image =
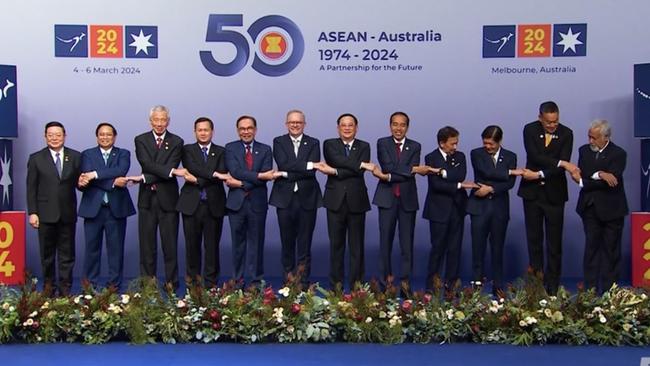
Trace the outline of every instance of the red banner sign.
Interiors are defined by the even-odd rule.
[[[642,212],[633,212],[631,216],[632,242],[632,285],[636,287],[650,287],[650,213]]]
[[[11,285],[23,284],[24,280],[25,258],[25,211],[4,211],[0,213],[0,284]]]

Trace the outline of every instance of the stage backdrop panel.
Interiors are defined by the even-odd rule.
[[[505,130],[504,145],[518,154],[520,166],[526,162],[521,133],[524,124],[537,119],[539,103],[552,99],[560,105],[561,122],[574,130],[575,141],[572,160],[577,160],[578,147],[587,142],[588,123],[597,117],[612,121],[615,142],[627,150],[630,158],[624,181],[632,210],[639,210],[639,144],[634,138],[633,65],[650,61],[646,27],[650,1],[568,1],[542,5],[535,0],[478,2],[466,0],[356,1],[299,2],[286,0],[258,1],[136,1],[116,0],[108,4],[74,0],[52,2],[8,0],[1,2],[0,63],[17,65],[20,71],[18,139],[14,145],[15,181],[24,182],[28,155],[44,146],[43,125],[57,119],[66,125],[68,146],[81,150],[95,145],[94,131],[98,122],[111,121],[118,128],[117,146],[134,151],[133,137],[149,129],[148,110],[158,103],[171,108],[170,130],[193,143],[193,120],[204,115],[216,121],[214,142],[223,145],[237,138],[234,120],[243,113],[255,116],[259,122],[257,140],[270,144],[275,136],[286,133],[284,120],[287,110],[300,107],[307,115],[306,133],[322,140],[336,136],[336,117],[347,111],[359,117],[359,138],[372,144],[372,161],[376,161],[376,139],[389,135],[388,118],[393,111],[402,110],[412,117],[408,135],[422,144],[422,156],[436,148],[436,131],[448,123],[460,130],[460,149],[466,153],[481,145],[480,131],[489,124],[497,123]],[[574,213],[579,188],[571,183],[565,214],[563,277],[581,277],[584,237],[580,218]],[[521,199],[511,192],[511,219],[505,247],[505,270],[508,277],[520,276],[528,267]],[[279,233],[275,209],[271,208],[267,219],[265,265],[267,275],[281,276]],[[325,212],[320,210],[313,245],[313,275],[327,277],[329,254]],[[378,275],[378,219],[376,207],[366,216],[366,277]],[[427,221],[418,218],[415,236],[415,276],[423,277],[430,246]],[[128,219],[125,276],[138,275],[137,217]],[[27,267],[40,275],[36,230],[27,230]],[[231,275],[230,238],[227,219],[221,243],[222,275]],[[630,279],[630,220],[626,220],[623,251],[624,277]],[[471,252],[468,218],[463,247],[462,275],[469,277]],[[81,220],[78,226],[76,275],[80,273],[84,250]],[[15,185],[16,209],[25,208],[25,185]],[[426,178],[417,177],[421,208],[426,192]],[[367,173],[366,179],[371,197],[378,182]],[[181,233],[179,256],[183,273],[185,248]],[[141,173],[133,153],[130,174]]]

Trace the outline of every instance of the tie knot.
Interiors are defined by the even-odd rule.
[[[207,153],[208,148],[204,146],[204,147],[201,148],[201,149],[204,154]]]
[[[251,145],[249,144],[245,144],[245,147],[247,151],[250,151],[251,147]]]
[[[60,157],[60,153],[58,152],[56,152],[55,155],[58,159]]]
[[[107,152],[103,152],[102,154],[104,158],[108,158],[109,157],[109,153]]]
[[[159,145],[162,141],[162,138],[161,137],[157,137],[156,140],[156,141]]]
[[[293,143],[297,145],[298,144],[300,144],[300,140],[298,139],[293,139]]]
[[[394,144],[398,147],[401,147],[402,143],[401,142],[397,142]]]

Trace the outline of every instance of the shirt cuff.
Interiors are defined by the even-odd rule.
[[[142,181],[143,183],[147,183],[146,180],[145,175],[143,174],[140,176],[142,177]]]
[[[459,181],[459,183],[457,183],[457,189],[462,189],[462,185]]]
[[[440,172],[441,176],[443,179],[447,179],[447,173],[446,169],[442,169]]]
[[[537,173],[539,173],[541,179],[545,179],[545,176],[543,171],[541,170]]]
[[[313,164],[315,163],[311,162],[307,162],[306,170],[312,170],[314,169]]]
[[[388,182],[391,182],[392,181],[392,177],[391,173],[388,173]]]
[[[171,169],[168,176],[169,178],[173,177],[173,170],[175,169]]]
[[[600,175],[599,177],[599,172],[595,172],[591,177],[591,179],[596,180],[601,180]]]
[[[578,183],[581,188],[585,187],[584,186],[583,184],[583,180],[582,177],[579,181],[579,183]]]
[[[100,179],[98,177],[98,175],[96,171],[92,171],[93,175],[94,173],[94,178],[96,179]]]
[[[288,173],[284,171],[282,171],[281,174],[283,178],[288,178]]]

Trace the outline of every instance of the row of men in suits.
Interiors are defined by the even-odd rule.
[[[396,112],[389,118],[390,136],[377,140],[378,166],[370,161],[370,145],[356,138],[359,120],[352,114],[342,114],[337,120],[338,138],[324,141],[321,162],[319,140],[304,134],[305,116],[300,110],[288,111],[286,122],[288,133],[274,139],[273,148],[255,140],[257,121],[251,116],[241,116],[235,124],[240,139],[221,147],[212,142],[214,124],[204,116],[193,123],[196,143],[183,145],[183,140],[167,130],[170,121],[168,108],[156,105],[150,112],[151,131],[135,137],[136,153],[143,174],[129,177],[130,153],[114,145],[117,132],[113,125],[101,122],[96,131],[98,146],[79,153],[63,146],[66,131],[59,122],[47,123],[45,136],[48,147],[30,156],[28,167],[28,206],[31,226],[38,228],[45,285],[55,287],[54,259],[59,256],[59,290],[63,295],[69,291],[74,260],[75,186],[84,192],[78,214],[83,217],[86,245],[83,276],[94,282],[98,279],[103,235],[106,235],[110,284],[121,285],[126,217],[136,213],[126,188],[128,182],[139,183],[138,201],[141,275],[156,276],[157,234],[159,230],[165,266],[165,279],[174,287],[178,286],[177,252],[178,212],[182,215],[186,246],[187,277],[194,279],[203,278],[208,286],[214,285],[220,272],[219,247],[224,215],[229,215],[233,253],[233,278],[255,282],[262,280],[268,181],[274,181],[269,203],[276,207],[282,245],[282,267],[286,276],[303,266],[303,283],[308,284],[311,264],[311,245],[318,207],[326,207],[330,245],[330,285],[343,285],[345,249],[349,247],[349,286],[364,279],[365,213],[371,209],[363,172],[368,171],[379,179],[373,202],[379,208],[381,284],[394,276],[391,260],[394,237],[399,227],[401,289],[408,292],[413,264],[413,238],[418,201],[415,174],[428,176],[428,190],[422,216],[429,221],[431,241],[426,287],[431,289],[435,275],[450,283],[458,279],[465,213],[471,216],[473,281],[483,281],[486,276],[483,264],[488,241],[491,249],[493,291],[498,292],[503,282],[503,249],[509,216],[509,191],[514,185],[516,176],[522,177],[519,193],[524,202],[530,262],[533,269],[544,272],[548,291],[554,293],[559,283],[563,211],[567,196],[565,169],[582,188],[577,209],[585,221],[586,244],[584,268],[587,285],[597,287],[601,276],[605,287],[618,277],[622,223],[627,210],[621,175],[625,165],[625,152],[608,140],[612,130],[605,121],[590,127],[590,143],[581,148],[578,167],[570,162],[572,131],[558,122],[558,108],[552,101],[541,104],[539,119],[523,128],[527,156],[526,168],[517,168],[516,154],[502,147],[503,131],[497,126],[489,126],[482,132],[483,146],[470,152],[475,182],[466,181],[466,161],[463,152],[457,151],[459,132],[451,126],[444,127],[436,134],[439,147],[425,157],[425,164],[420,164],[421,144],[406,137],[410,120],[406,113]],[[323,196],[315,176],[316,170],[328,176]],[[546,228],[548,265],[543,269],[543,224]],[[602,202],[610,202],[620,209],[605,209]],[[185,180],[179,197],[177,176]],[[594,158],[587,153],[597,148],[601,150]],[[607,238],[602,246],[596,238]],[[223,183],[229,187],[227,198]]]

